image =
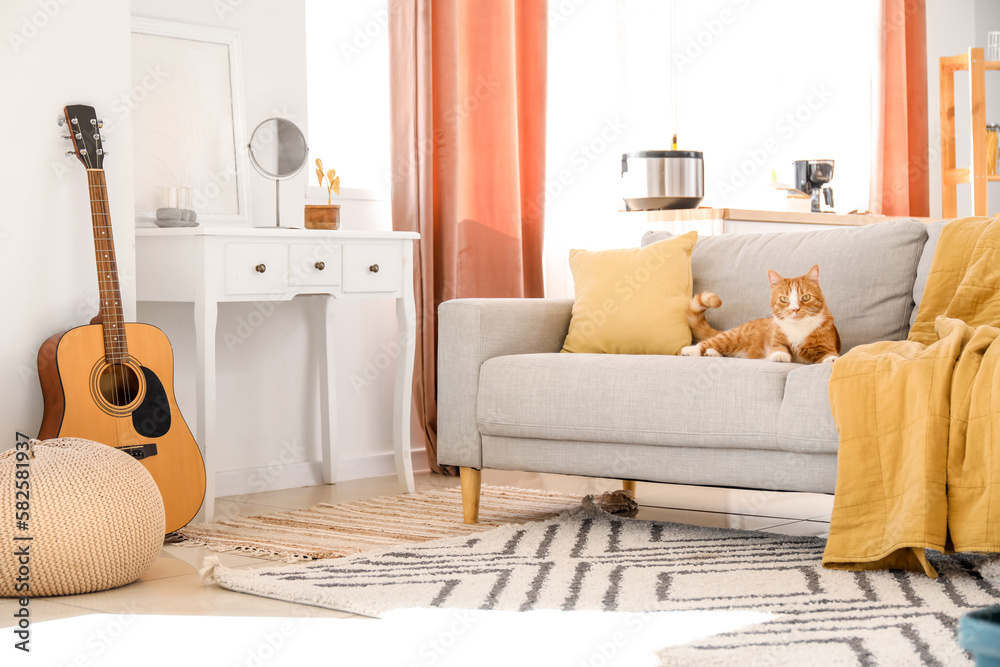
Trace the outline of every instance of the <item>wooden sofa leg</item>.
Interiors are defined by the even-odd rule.
[[[636,497],[637,483],[635,480],[622,480],[622,486],[623,490],[631,492],[634,499]]]
[[[464,524],[477,524],[479,513],[481,481],[481,470],[469,467],[460,467],[460,473],[464,520]]]

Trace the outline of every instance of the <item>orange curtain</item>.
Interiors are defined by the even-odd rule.
[[[873,77],[873,154],[870,199],[871,212],[896,216],[929,216],[929,175],[926,19],[925,0],[880,0],[881,8],[880,37],[881,57]]]
[[[474,297],[543,297],[542,239],[543,231],[547,33],[547,0],[389,0],[390,77],[392,112],[392,228],[421,233],[415,260],[415,290],[419,321],[414,384],[414,412],[422,428],[432,470],[449,473],[436,464],[436,311],[442,300]]]

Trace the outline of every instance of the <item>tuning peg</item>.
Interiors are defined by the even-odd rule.
[[[78,126],[79,124],[78,118],[75,117],[71,119],[71,123],[74,125]]]
[[[57,117],[57,125],[61,127],[61,126],[65,125],[66,121],[64,116],[62,115],[61,115]]]
[[[103,120],[101,119],[97,119],[96,123],[96,127],[101,128],[103,127]]]
[[[104,150],[99,148],[98,150],[97,148],[97,154],[100,155],[104,155],[106,154]]]
[[[101,137],[99,133],[95,133],[93,136],[94,141],[101,140]]]
[[[88,153],[87,149],[82,149],[79,151],[80,155],[87,155]]]
[[[82,133],[78,132],[75,133],[75,137],[77,140],[81,140],[83,137]]]

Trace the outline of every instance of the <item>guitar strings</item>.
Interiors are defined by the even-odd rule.
[[[106,194],[103,169],[93,169],[88,154],[87,159],[91,205],[94,224],[95,250],[97,254],[98,279],[103,305],[100,310],[111,320],[110,324],[102,318],[102,331],[105,343],[106,359],[110,365],[113,395],[123,396],[126,405],[130,404],[134,398],[126,364],[127,351],[119,290],[117,283],[116,255],[111,232],[109,204]]]

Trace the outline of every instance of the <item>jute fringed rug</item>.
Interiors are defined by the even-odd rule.
[[[258,516],[243,516],[223,521],[190,525],[178,531],[183,538],[182,546],[201,546],[218,551],[239,551],[262,557],[280,559],[288,562],[339,557],[395,544],[421,542],[446,537],[482,532],[501,526],[551,518],[580,505],[581,496],[545,491],[483,485],[481,492],[480,524],[464,525],[460,489],[456,487],[432,490],[414,494],[382,497],[341,505],[321,504],[306,510],[290,511]]]
[[[261,569],[224,568],[212,557],[203,572],[206,578],[234,591],[370,615],[406,608],[443,607],[494,610],[602,610],[612,612],[668,611],[704,615],[706,610],[745,611],[750,619],[737,630],[708,628],[687,644],[665,648],[659,655],[663,665],[967,665],[971,662],[955,641],[959,616],[970,610],[1000,602],[1000,591],[975,570],[982,558],[967,555],[934,558],[940,579],[897,571],[848,572],[822,569],[823,539],[615,518],[587,505],[579,510],[554,519],[416,545],[381,549],[341,559]]]

